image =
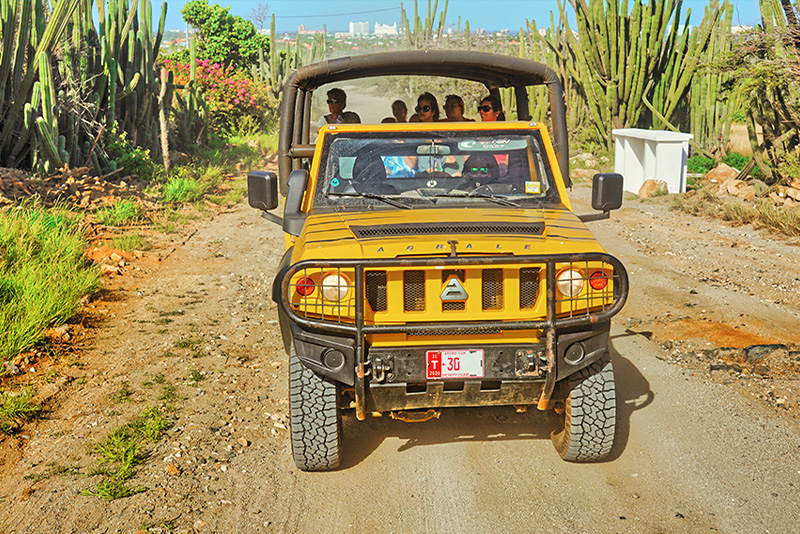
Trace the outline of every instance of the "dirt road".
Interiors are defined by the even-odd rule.
[[[794,533],[800,520],[800,442],[794,354],[759,362],[767,370],[720,368],[711,348],[780,342],[796,350],[800,304],[797,244],[746,228],[737,229],[669,211],[665,202],[631,202],[611,220],[591,224],[600,241],[629,267],[632,297],[612,329],[619,409],[617,444],[608,461],[592,465],[562,463],[550,444],[546,417],[534,410],[519,415],[512,409],[445,410],[439,420],[413,425],[385,419],[344,419],[344,467],[333,473],[302,473],[293,466],[287,432],[287,358],[281,346],[270,291],[283,243],[279,229],[243,205],[202,224],[185,243],[149,254],[109,281],[108,290],[86,310],[84,341],[71,366],[64,366],[50,388],[45,417],[0,444],[0,532],[193,532],[236,533],[395,532],[456,533],[469,532]],[[159,405],[171,383],[178,395],[167,435],[144,450],[148,455],[129,484],[148,491],[110,502],[78,493],[98,483],[91,445],[150,405]],[[114,395],[127,381],[130,394],[125,402]],[[578,205],[586,205],[587,189],[574,191]]]

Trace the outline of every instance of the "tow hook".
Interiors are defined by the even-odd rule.
[[[387,374],[391,373],[391,368],[388,362],[384,362],[379,358],[375,358],[372,368],[374,379],[377,383],[383,383],[386,379]]]
[[[441,411],[436,409],[430,409],[426,411],[399,411],[390,413],[390,417],[393,419],[402,421],[408,423],[424,422],[436,418],[440,418]]]

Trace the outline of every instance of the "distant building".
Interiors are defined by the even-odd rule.
[[[369,35],[369,22],[349,22],[349,33],[355,36],[364,35]]]
[[[376,22],[374,34],[380,36],[398,36],[397,22],[391,25],[381,24]]]
[[[323,33],[323,31],[321,30],[308,30],[304,25],[300,25],[299,24],[297,33],[300,35],[314,35]]]

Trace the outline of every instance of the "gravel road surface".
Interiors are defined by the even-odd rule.
[[[628,265],[632,286],[629,303],[612,328],[612,355],[618,391],[618,441],[608,461],[589,465],[561,462],[550,443],[546,416],[534,410],[519,414],[510,408],[444,410],[440,419],[414,425],[382,418],[358,422],[351,415],[344,419],[344,461],[341,470],[327,473],[305,473],[294,468],[288,439],[287,359],[280,342],[270,285],[284,245],[279,229],[242,204],[199,225],[195,232],[133,263],[108,281],[107,290],[87,306],[82,325],[73,325],[75,361],[59,368],[58,379],[40,388],[47,407],[44,417],[0,444],[0,533],[196,532],[201,533],[471,532],[796,533],[800,522],[800,432],[796,392],[797,362],[786,355],[779,361],[763,360],[767,372],[712,370],[711,348],[777,343],[796,351],[799,302],[797,244],[747,227],[737,228],[669,211],[667,201],[631,201],[609,221],[593,222],[591,227],[608,251]],[[79,493],[98,483],[91,445],[151,405],[158,405],[168,384],[179,394],[166,436],[149,446],[129,485],[148,490],[110,502]],[[127,382],[131,394],[127,402],[113,402],[114,392]],[[585,207],[589,190],[579,187],[574,192],[577,206]]]

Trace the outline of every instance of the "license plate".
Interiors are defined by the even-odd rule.
[[[427,351],[427,379],[432,380],[438,379],[459,378],[482,378],[484,374],[483,365],[483,361],[484,351],[480,349],[462,349],[460,350],[443,350]]]

